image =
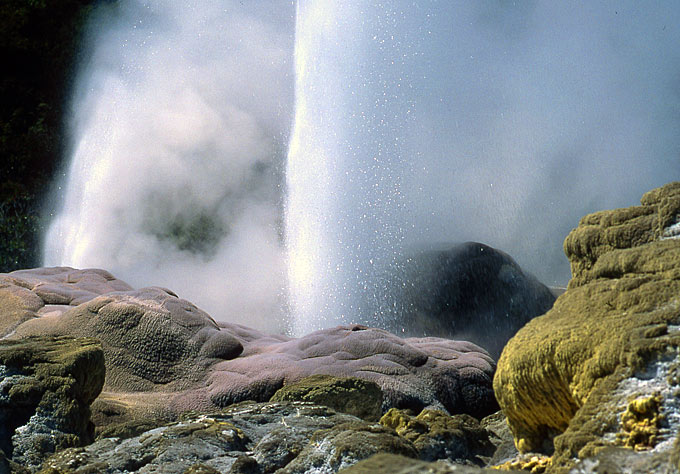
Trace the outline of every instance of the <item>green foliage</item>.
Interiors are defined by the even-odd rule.
[[[79,37],[86,17],[95,0],[3,0],[0,4],[0,63],[5,65],[0,73],[0,272],[40,265],[40,205],[60,163],[66,144],[62,131],[63,110],[68,96]]]
[[[31,265],[40,258],[36,253],[38,245],[35,240],[39,233],[39,220],[36,214],[32,209],[32,203],[30,197],[24,195],[13,199],[0,202],[0,234],[2,238],[0,242],[0,269],[8,269],[25,268]]]

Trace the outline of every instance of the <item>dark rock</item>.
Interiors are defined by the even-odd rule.
[[[185,470],[183,474],[221,474],[220,471],[200,463],[198,463]],[[247,474],[245,471],[243,474]]]
[[[468,340],[484,348],[496,359],[507,341],[528,321],[548,311],[555,301],[555,294],[533,276],[523,271],[517,263],[506,253],[483,244],[474,242],[468,242],[442,250],[433,250],[411,255],[403,266],[405,284],[396,299],[401,302],[394,322],[388,327],[394,331],[404,330],[405,334],[413,336],[430,335]]]
[[[501,464],[513,458],[518,455],[518,451],[514,444],[514,439],[506,418],[501,411],[499,411],[480,420],[480,424],[486,429],[489,434],[489,439],[496,448],[491,458],[487,459],[480,456],[484,460],[487,465],[494,465]]]
[[[446,459],[459,463],[473,464],[481,466],[485,464],[483,458],[487,459],[495,452],[495,447],[489,439],[489,433],[480,425],[479,421],[467,415],[458,415],[450,416],[440,411],[434,410],[423,410],[416,418],[396,409],[391,409],[381,418],[380,423],[394,429],[398,435],[413,443],[421,460],[430,461]]]
[[[230,469],[229,474],[261,474],[262,471],[256,459],[250,456],[244,456],[246,455],[238,457]]]
[[[62,337],[32,337],[23,340],[13,341],[6,340],[0,341],[0,447],[11,461],[31,469],[37,468],[47,456],[60,449],[87,444],[93,441],[94,427],[90,419],[89,404],[97,397],[104,383],[105,369],[102,349],[98,341],[88,338],[77,339]]]
[[[380,418],[383,398],[382,393],[377,384],[354,377],[336,377],[325,375],[315,375],[303,379],[298,382],[284,386],[273,395],[270,401],[306,401],[316,404],[328,406],[339,412],[351,414],[367,421],[376,421]]]

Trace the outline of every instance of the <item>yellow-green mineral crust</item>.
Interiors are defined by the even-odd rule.
[[[646,193],[641,200],[642,206],[600,212],[586,216],[565,240],[565,252],[571,263],[573,277],[566,292],[558,298],[553,308],[546,314],[532,320],[509,341],[500,358],[494,380],[495,393],[515,438],[516,445],[521,452],[554,452],[553,465],[575,457],[588,456],[604,445],[602,435],[621,423],[621,412],[616,413],[610,400],[620,382],[673,348],[680,347],[680,332],[668,328],[680,323],[680,238],[670,238],[668,229],[680,221],[680,181]]]

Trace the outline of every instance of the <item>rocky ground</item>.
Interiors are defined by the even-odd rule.
[[[680,363],[680,182],[647,193],[639,206],[587,215],[565,240],[565,251],[572,264],[573,281],[548,312],[532,319],[525,312],[513,310],[514,323],[488,321],[489,332],[499,330],[498,340],[508,340],[497,363],[487,350],[471,342],[418,335],[404,339],[380,329],[351,325],[318,331],[298,339],[264,334],[242,325],[218,323],[194,305],[164,288],[134,289],[103,270],[59,268],[23,270],[0,276],[0,472],[81,473],[182,473],[483,472],[498,469],[564,473],[680,472]],[[553,298],[502,254],[477,243],[442,255],[433,274],[420,281],[438,281],[447,264],[461,272],[483,275],[478,287],[507,285],[511,290],[494,293],[499,307],[512,308],[512,301],[529,301],[534,310]],[[455,327],[456,301],[472,301],[470,279],[448,279],[449,305],[437,317],[439,327]],[[479,259],[481,248],[493,257]],[[460,303],[467,319],[468,303]]]

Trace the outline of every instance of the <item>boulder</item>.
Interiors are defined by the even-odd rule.
[[[403,330],[406,335],[416,336],[429,335],[468,340],[486,349],[494,359],[498,358],[505,343],[529,320],[548,311],[552,306],[556,297],[553,291],[521,268],[508,254],[483,244],[475,242],[466,242],[448,248],[411,253],[402,265],[406,283],[398,290],[396,301],[400,302],[398,313],[388,327],[394,331]]]
[[[325,375],[315,375],[303,379],[298,382],[284,386],[273,395],[270,401],[274,402],[281,401],[305,401],[320,405],[328,406],[339,412],[351,414],[367,421],[378,421],[381,415],[383,396],[378,384],[354,377],[336,377]]]
[[[207,365],[219,358],[237,357],[243,349],[241,342],[226,332],[221,332],[216,322],[208,315],[189,302],[181,299],[168,290],[153,287],[136,290],[110,292],[87,301],[53,318],[34,318],[18,326],[11,338],[18,338],[35,334],[81,336],[92,336],[101,340],[107,363],[106,389],[131,391],[152,390],[157,387],[178,389],[203,379]]]
[[[244,352],[237,358],[218,362],[211,367],[207,385],[207,394],[214,405],[225,406],[247,399],[268,400],[279,388],[312,375],[323,374],[342,377],[356,377],[376,383],[383,392],[383,413],[392,407],[420,410],[428,406],[445,410],[450,413],[465,413],[482,417],[495,411],[496,403],[490,386],[495,363],[485,351],[472,343],[438,338],[401,338],[383,330],[356,325],[352,325],[317,331],[300,338],[277,342],[264,338],[244,342]],[[193,391],[192,397],[197,398],[206,394]]]
[[[572,266],[573,277],[567,290],[548,313],[532,320],[511,339],[503,351],[494,380],[494,390],[521,452],[555,453],[551,462],[556,470],[565,469],[576,460],[590,457],[611,446],[626,446],[663,453],[668,464],[680,425],[679,378],[680,355],[680,240],[674,230],[680,220],[680,183],[672,183],[643,195],[641,206],[597,213],[585,217],[565,241],[565,250]]]
[[[89,405],[98,396],[104,383],[105,371],[103,352],[98,341],[90,338],[42,337],[33,337],[17,341],[0,340],[0,447],[8,459],[22,466],[32,469],[37,468],[45,458],[59,449],[84,445],[93,441],[94,426],[90,419]]]
[[[380,423],[395,430],[398,435],[413,443],[421,460],[428,461],[447,459],[453,462],[482,466],[490,459],[496,449],[489,438],[489,433],[480,425],[479,421],[468,415],[458,415],[450,416],[438,410],[424,410],[414,417],[398,409],[391,409],[381,418]]]

